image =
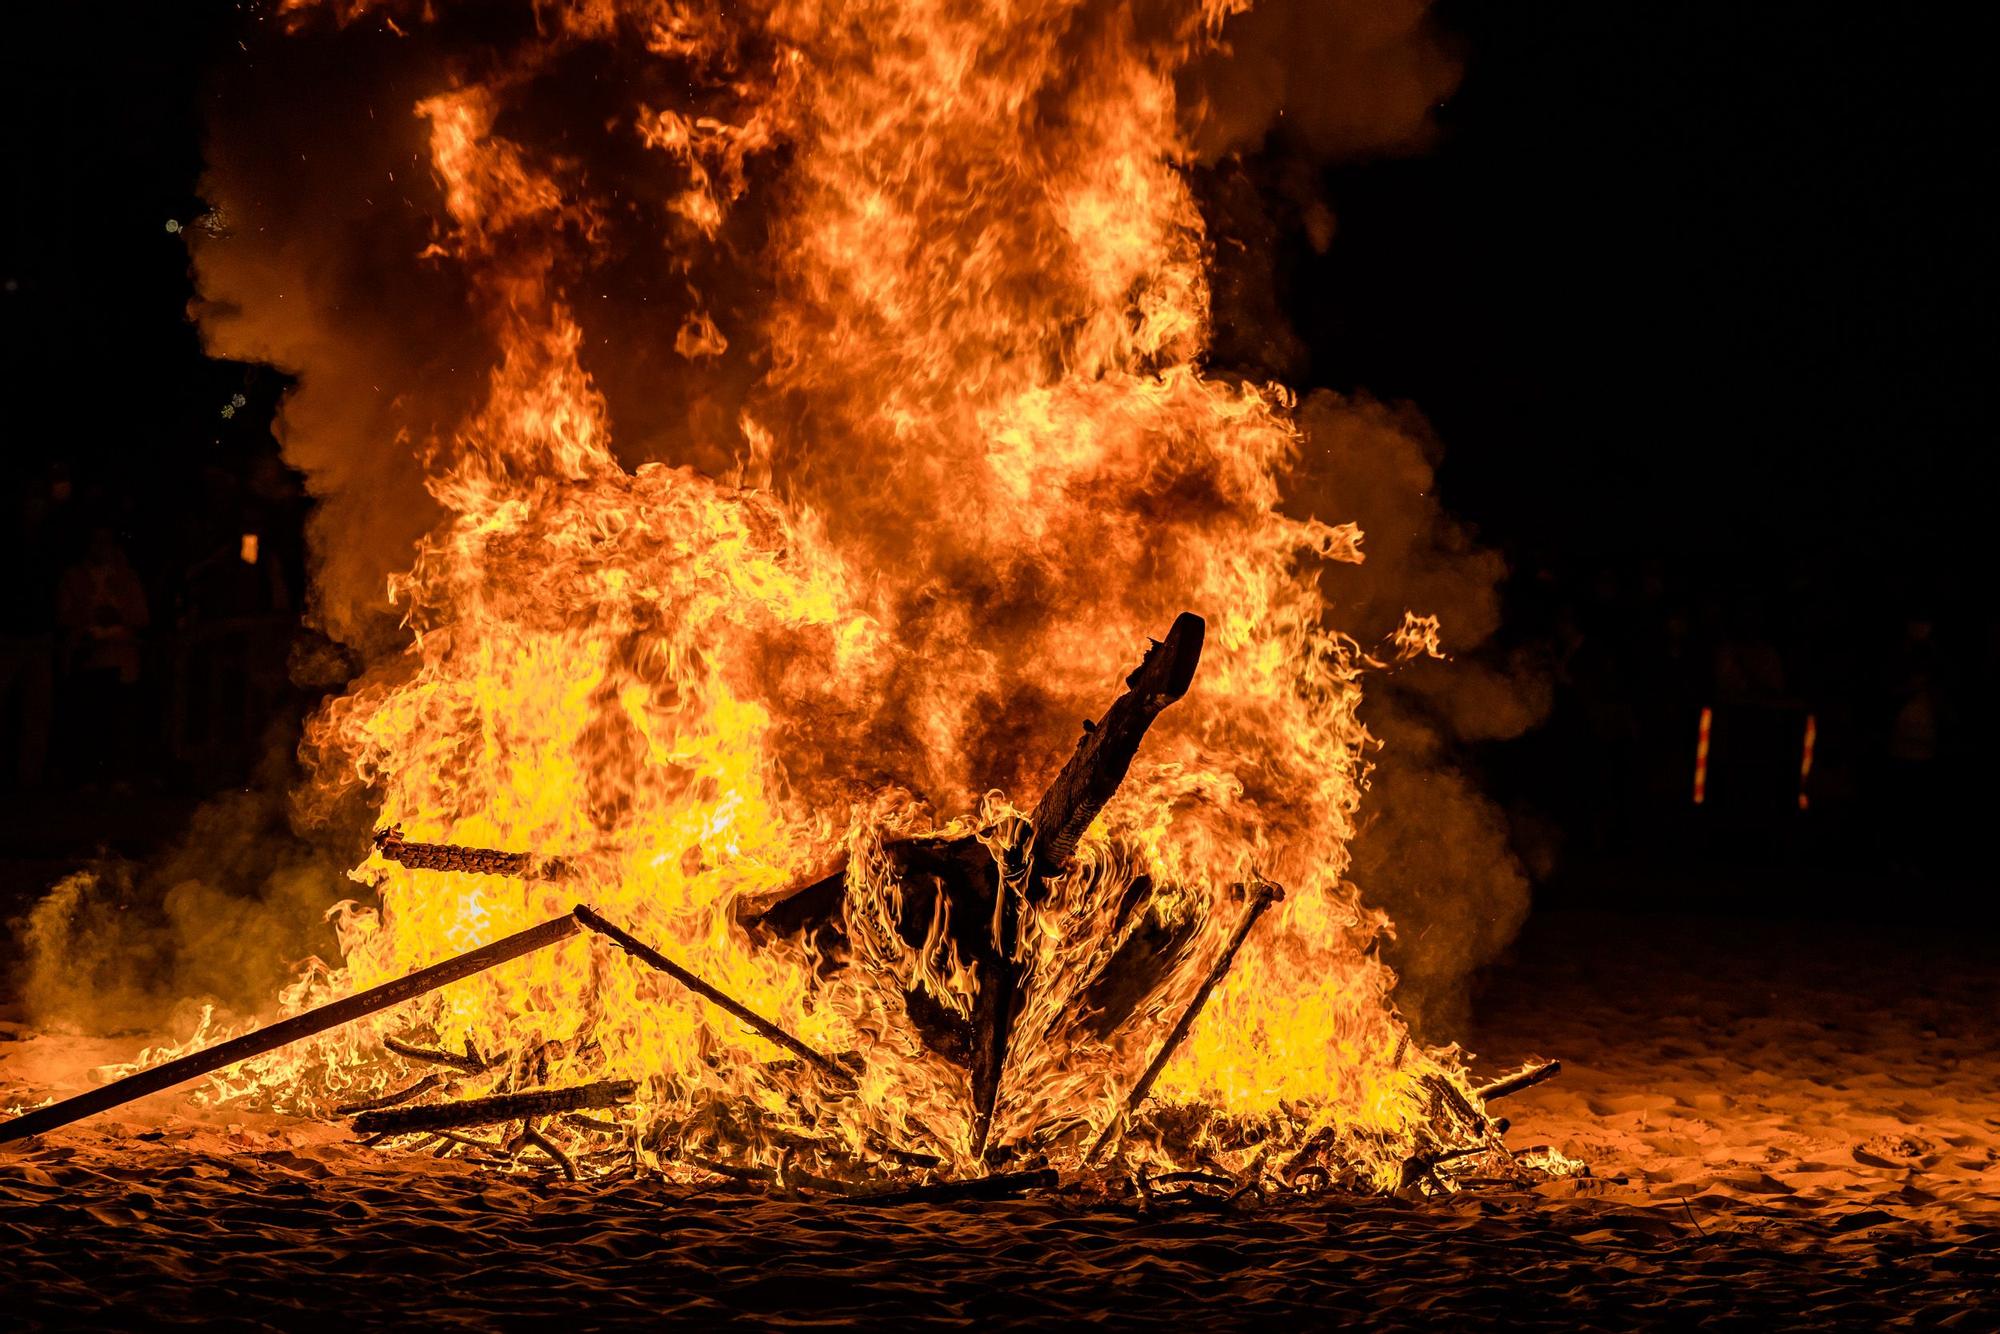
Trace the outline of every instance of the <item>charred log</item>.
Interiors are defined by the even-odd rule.
[[[632,1101],[638,1085],[629,1080],[610,1080],[574,1087],[495,1096],[452,1103],[382,1109],[364,1113],[354,1119],[356,1133],[366,1135],[438,1132],[469,1126],[533,1120],[572,1111],[617,1107]]]
[[[474,874],[492,874],[517,878],[560,879],[569,875],[572,869],[564,859],[538,860],[533,854],[455,845],[414,842],[404,839],[400,825],[374,831],[374,845],[385,858],[416,869]]]
[[[1206,628],[1201,616],[1183,612],[1162,641],[1155,641],[1102,718],[1085,724],[1083,736],[1035,807],[1032,844],[1014,867],[995,867],[991,853],[975,839],[915,839],[889,844],[880,852],[903,891],[897,934],[911,950],[931,944],[932,925],[943,912],[950,943],[967,962],[977,962],[981,980],[970,1024],[935,998],[914,990],[905,998],[912,1023],[931,1050],[967,1066],[971,1074],[975,1152],[984,1150],[1023,984],[1015,958],[1021,902],[1037,902],[1046,892],[1046,881],[1067,871],[1079,839],[1121,784],[1152,721],[1187,691],[1198,665]],[[744,913],[741,922],[755,936],[807,938],[826,960],[846,954],[844,911],[848,867],[843,857],[807,882]],[[1172,941],[1141,939],[1124,958],[1133,981],[1109,984],[1094,999],[1115,1028],[1157,980],[1157,959],[1172,955]],[[1150,955],[1155,966],[1139,967]]]
[[[1186,694],[1198,666],[1205,636],[1205,620],[1185,611],[1177,617],[1165,640],[1153,642],[1138,667],[1126,679],[1126,689],[1097,722],[1085,724],[1082,738],[1035,808],[1033,819],[1035,831],[1034,867],[1037,879],[1058,876],[1068,867],[1081,836],[1121,785],[1147,731],[1163,709]]]

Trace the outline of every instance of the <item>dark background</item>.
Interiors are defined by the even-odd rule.
[[[1339,232],[1322,255],[1294,228],[1280,236],[1281,297],[1306,352],[1298,382],[1414,402],[1443,442],[1443,498],[1511,563],[1504,650],[1535,654],[1555,684],[1554,714],[1531,736],[1466,754],[1509,813],[1544,900],[1705,895],[1747,910],[1811,896],[1867,910],[1891,875],[1971,907],[1989,880],[1972,859],[1990,795],[1993,715],[1984,693],[2000,650],[1984,546],[1994,479],[1987,416],[1993,285],[1980,43],[1941,14],[1858,15],[1815,5],[1446,4],[1438,13],[1466,65],[1428,155],[1327,167],[1321,181]],[[206,72],[236,58],[259,18],[233,4],[62,6],[4,47],[6,222],[0,273],[8,420],[4,480],[14,535],[6,602],[5,755],[33,746],[23,662],[63,575],[101,524],[125,547],[148,600],[137,705],[111,729],[86,716],[92,697],[54,673],[55,729],[41,767],[10,765],[0,844],[24,877],[100,843],[134,855],[175,832],[203,793],[275,779],[313,687],[300,684],[304,498],[269,434],[283,379],[262,368],[206,361],[184,310],[191,294],[178,224],[197,217]],[[1708,706],[1716,722],[1707,801],[1690,801],[1695,719]],[[1819,732],[1810,808],[1798,810],[1798,747],[1808,714]],[[261,535],[258,565],[232,559],[249,531]]]

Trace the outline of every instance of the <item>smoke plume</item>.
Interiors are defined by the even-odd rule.
[[[1399,974],[1398,1003],[1422,1035],[1441,1041],[1463,1026],[1466,981],[1512,941],[1529,909],[1529,881],[1512,847],[1506,816],[1463,765],[1468,745],[1516,737],[1540,721],[1548,707],[1548,682],[1535,665],[1481,651],[1499,626],[1499,589],[1506,573],[1503,560],[1448,515],[1436,497],[1433,475],[1442,449],[1418,413],[1321,391],[1306,400],[1300,418],[1312,450],[1295,502],[1337,493],[1366,533],[1366,562],[1329,571],[1326,584],[1337,616],[1358,636],[1386,640],[1407,608],[1438,617],[1445,657],[1414,656],[1372,679],[1362,714],[1381,746],[1354,844],[1352,874],[1366,901],[1383,909],[1396,926],[1383,954]]]
[[[342,881],[343,863],[291,834],[282,797],[267,792],[229,794],[205,803],[176,847],[147,863],[109,858],[65,878],[11,925],[22,954],[14,984],[31,1020],[46,1026],[102,1032],[190,1026],[182,1012],[188,1005],[207,1003],[238,1019],[260,1014],[307,957],[336,958],[336,944],[325,914]]]
[[[1307,449],[1286,501],[1297,510],[1352,518],[1364,534],[1365,563],[1329,567],[1324,580],[1334,620],[1366,644],[1385,644],[1407,610],[1437,617],[1445,657],[1417,656],[1371,678],[1361,716],[1380,745],[1354,841],[1351,873],[1366,902],[1384,910],[1395,928],[1383,951],[1398,975],[1397,1003],[1422,1036],[1443,1041],[1463,1027],[1467,979],[1511,943],[1529,908],[1529,880],[1512,847],[1506,816],[1465,766],[1468,746],[1517,736],[1538,722],[1548,708],[1548,681],[1528,662],[1498,659],[1483,648],[1497,629],[1504,562],[1445,512],[1435,493],[1435,471],[1444,449],[1415,409],[1321,392],[1310,395],[1298,414]],[[1285,379],[1301,374],[1307,355],[1286,326],[1274,263],[1283,227],[1298,227],[1316,251],[1334,243],[1336,205],[1319,182],[1324,165],[1424,151],[1435,139],[1434,111],[1457,85],[1461,65],[1425,1],[1278,0],[1235,15],[1224,24],[1221,47],[1191,65],[1182,78],[1183,107],[1202,161],[1202,201],[1216,247],[1217,357],[1225,364]]]
[[[1422,151],[1434,138],[1433,110],[1457,87],[1461,67],[1432,16],[1432,0],[1260,0],[1226,19],[1218,48],[1188,65],[1182,79],[1183,106],[1195,123],[1192,143],[1204,162],[1256,149],[1276,133],[1301,155],[1315,161],[1350,160]]]

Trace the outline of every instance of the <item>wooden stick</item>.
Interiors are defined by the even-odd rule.
[[[374,1098],[338,1106],[334,1110],[337,1115],[348,1115],[395,1106],[411,1101],[445,1082],[445,1077],[437,1074],[431,1074],[404,1088],[392,1091]]]
[[[576,1166],[566,1153],[530,1123],[524,1126],[522,1137],[525,1143],[538,1149],[553,1160],[568,1180],[573,1182],[580,1179]]]
[[[851,1196],[848,1203],[873,1207],[914,1203],[947,1203],[970,1200],[1000,1199],[1038,1189],[1054,1189],[1059,1183],[1058,1173],[1051,1169],[1037,1169],[958,1181],[940,1182],[877,1194]]]
[[[1086,1157],[1086,1163],[1094,1162],[1109,1140],[1115,1128],[1149,1096],[1152,1086],[1178,1047],[1186,1038],[1213,991],[1232,966],[1234,959],[1259,919],[1270,906],[1284,897],[1284,889],[1275,883],[1259,880],[1253,888],[1249,904],[1220,955],[1139,1081],[1128,1096],[1121,1113],[1105,1126]]]
[[[572,910],[576,920],[608,938],[635,957],[662,972],[743,1022],[772,1042],[790,1051],[839,1083],[852,1087],[856,1082],[855,1076],[828,1057],[807,1045],[773,1022],[752,1011],[696,975],[601,916],[585,905],[579,904]]]
[[[221,1069],[426,994],[431,991],[568,938],[578,930],[578,919],[567,914],[396,980],[162,1064],[0,1124],[0,1144],[48,1131]]]
[[[1531,1066],[1521,1071],[1474,1090],[1472,1095],[1482,1104],[1530,1088],[1560,1074],[1562,1065],[1559,1060],[1551,1060],[1537,1066]]]
[[[468,1038],[466,1054],[460,1055],[446,1051],[421,1048],[394,1038],[384,1040],[385,1049],[411,1060],[440,1065],[469,1074],[480,1074],[491,1068],[493,1063],[478,1055]]]
[[[637,1092],[635,1080],[608,1080],[575,1087],[541,1090],[414,1107],[387,1108],[363,1113],[354,1119],[356,1134],[401,1134],[439,1131],[511,1121],[528,1121],[560,1113],[590,1108],[609,1108],[630,1102]]]

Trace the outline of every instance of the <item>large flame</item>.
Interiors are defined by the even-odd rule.
[[[399,1077],[378,1038],[425,1021],[442,1045],[521,1053],[643,1081],[635,1120],[660,1163],[729,1122],[745,1155],[834,1138],[859,1157],[890,1147],[962,1163],[971,1151],[966,1072],[925,1049],[903,1015],[906,985],[961,1006],[973,981],[940,932],[914,952],[886,929],[901,890],[871,851],[887,838],[955,831],[1001,845],[1144,648],[1184,608],[1208,617],[1208,647],[1192,692],[1163,715],[1065,880],[1023,928],[1033,979],[1000,1095],[996,1140],[1073,1144],[1108,1121],[1232,930],[1241,885],[1263,876],[1286,886],[1154,1091],[1154,1106],[1187,1111],[1208,1160],[1336,1130],[1367,1177],[1392,1181],[1445,1054],[1411,1050],[1372,945],[1385,924],[1342,878],[1371,742],[1356,715],[1367,654],[1333,625],[1318,582],[1327,562],[1361,559],[1355,527],[1286,511],[1286,477],[1301,448],[1286,389],[1207,375],[1207,235],[1191,194],[1175,71],[1210,44],[1230,5],[898,0],[720,6],[680,0],[543,0],[533,33],[418,102],[444,204],[431,260],[459,268],[496,350],[484,403],[427,457],[430,491],[448,514],[390,590],[410,639],[313,722],[308,749],[323,788],[360,787],[410,839],[529,851],[572,868],[560,883],[417,871],[377,857],[355,870],[380,906],[343,905],[344,969],[302,983],[294,1004],[377,983],[587,902],[821,1050],[862,1057],[862,1089],[836,1105],[800,1091],[779,1050],[625,960],[576,941],[451,988],[438,1001],[239,1075],[238,1085],[349,1095]],[[697,367],[748,348],[758,375],[739,420],[707,430],[685,457],[735,459],[731,470],[620,463],[588,349],[620,331],[592,327],[592,285],[611,194],[556,150],[508,135],[513,102],[564,54],[605,42],[637,46],[673,73],[614,120],[645,164],[619,197],[657,220],[658,264],[699,291],[756,275],[756,317],[730,323],[698,304],[677,318],[674,348]],[[822,869],[850,852],[850,959],[747,937],[738,910]],[[1087,969],[1143,928],[1177,941],[1168,977],[1108,1036],[1071,1022]],[[1120,892],[1142,875],[1156,887],[1140,913],[1116,920]],[[422,16],[343,0],[335,18]]]

